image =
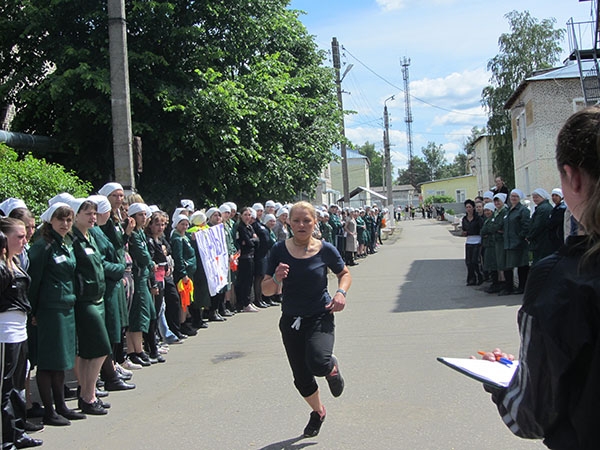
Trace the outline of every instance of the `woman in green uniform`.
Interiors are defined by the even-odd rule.
[[[117,254],[117,259],[119,263],[126,264],[125,246],[132,231],[135,225],[134,219],[127,217],[123,217],[121,210],[124,199],[124,190],[120,184],[112,182],[105,185],[99,190],[99,194],[106,196],[111,205],[111,214],[106,224],[99,226],[112,244]],[[122,288],[118,288],[112,293],[116,296],[119,309],[119,315],[122,328],[121,334],[122,336],[123,329],[127,328],[129,322],[128,315],[128,310],[124,284]],[[125,362],[124,358],[122,340],[118,343],[113,345],[113,354],[117,363],[121,364]],[[118,371],[121,368],[117,366]]]
[[[531,263],[535,263],[541,259],[546,257],[554,252],[554,247],[550,239],[550,218],[553,211],[553,207],[550,203],[550,194],[542,188],[537,188],[532,193],[532,199],[536,206],[532,216],[529,231],[527,238],[529,245],[529,249],[532,253],[533,258]]]
[[[500,292],[500,295],[523,294],[529,270],[529,251],[526,239],[529,231],[530,221],[530,213],[528,208],[521,204],[524,194],[520,189],[513,189],[509,197],[511,206],[504,218],[504,248],[506,252],[506,268],[504,273],[506,281],[506,286],[505,290]],[[519,278],[518,289],[514,290],[513,285],[513,270],[516,266]]]
[[[504,217],[507,212],[506,200],[507,196],[505,193],[496,193],[493,198],[493,202],[496,209],[492,219],[496,228],[495,240],[495,244],[494,248],[496,257],[496,263],[500,288],[495,291],[500,292],[505,291],[505,284],[504,271],[506,268],[506,253],[504,249]]]
[[[101,195],[94,195],[87,198],[97,206],[96,225],[88,231],[94,237],[99,252],[102,256],[102,262],[104,271],[106,286],[104,297],[104,312],[105,323],[112,349],[111,355],[105,359],[101,369],[101,377],[105,383],[104,390],[111,391],[134,389],[135,385],[122,381],[116,370],[116,362],[114,358],[114,349],[121,349],[122,339],[122,326],[120,308],[121,303],[125,296],[124,285],[122,281],[126,267],[125,262],[121,260],[115,248],[101,228],[110,219],[111,205],[106,197]]]
[[[149,357],[143,350],[143,333],[148,333],[151,320],[156,320],[156,314],[151,289],[158,295],[158,286],[150,286],[150,278],[155,266],[148,249],[144,228],[150,212],[146,204],[142,203],[132,203],[128,209],[128,215],[134,219],[135,227],[129,239],[129,252],[133,262],[134,295],[129,313],[129,328],[126,336],[127,340],[128,356],[133,363],[146,367],[150,365]]]
[[[44,424],[58,426],[70,425],[70,420],[83,419],[84,415],[68,408],[65,402],[64,391],[65,371],[74,368],[76,348],[75,315],[74,311],[75,299],[74,283],[75,259],[71,243],[70,233],[73,221],[73,210],[68,204],[59,202],[52,205],[41,217],[43,224],[40,230],[40,238],[31,246],[29,254],[31,283],[29,293],[29,297],[32,307],[32,323],[36,328],[35,346],[38,350],[36,361],[31,361],[37,365],[36,379],[39,393],[44,406],[45,414],[43,418]]]
[[[482,237],[483,259],[483,271],[491,274],[492,284],[484,291],[488,293],[496,293],[500,291],[501,287],[499,283],[498,276],[497,258],[495,252],[495,241],[498,229],[498,222],[494,220],[494,213],[496,210],[494,203],[490,202],[491,203],[486,203],[483,209],[485,219],[480,232]]]
[[[104,305],[103,298],[106,287],[101,255],[95,239],[89,231],[94,225],[96,221],[96,205],[90,201],[82,198],[73,200],[71,205],[75,214],[73,233],[73,249],[76,261],[75,274],[75,291],[76,295],[75,310],[75,319],[78,342],[77,376],[81,389],[78,405],[84,413],[95,415],[102,415],[107,413],[104,404],[95,394],[97,378],[102,364],[111,351],[110,343],[104,320]]]

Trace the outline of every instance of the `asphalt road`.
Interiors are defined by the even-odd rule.
[[[545,448],[540,441],[526,441],[513,436],[503,424],[494,406],[480,384],[436,362],[438,356],[463,357],[497,346],[518,353],[516,314],[521,300],[519,296],[497,297],[465,285],[464,240],[450,233],[451,226],[431,220],[406,221],[376,253],[350,269],[354,280],[347,298],[347,309],[336,316],[336,351],[347,386],[342,397],[332,398],[323,379],[320,383],[328,415],[319,436],[309,439],[300,439],[310,411],[294,388],[278,331],[279,308],[272,307],[257,313],[239,314],[224,323],[214,323],[182,345],[172,346],[166,362],[134,373],[135,391],[111,393],[108,399],[113,405],[107,416],[88,418],[63,428],[48,427],[34,436],[43,439],[45,449],[304,449],[479,449],[510,450]]]

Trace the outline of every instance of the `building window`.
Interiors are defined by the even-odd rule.
[[[456,192],[456,199],[457,203],[463,203],[466,199],[466,190],[462,189],[457,189]]]
[[[446,195],[445,190],[438,190],[440,191],[436,191],[435,194],[437,196],[442,196]]]
[[[575,113],[585,108],[586,106],[585,99],[583,98],[574,98],[573,101],[573,112]]]
[[[519,147],[526,146],[527,142],[526,129],[526,115],[524,109],[518,116],[516,120],[517,130],[517,140]]]

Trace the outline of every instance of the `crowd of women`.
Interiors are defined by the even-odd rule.
[[[193,201],[184,199],[171,216],[154,205],[147,205],[139,194],[126,195],[119,183],[107,183],[96,195],[77,199],[65,192],[49,199],[47,209],[41,216],[42,225],[36,228],[36,219],[22,200],[11,198],[0,203],[0,339],[4,372],[2,388],[2,444],[12,444],[18,448],[41,445],[42,441],[26,434],[43,426],[27,421],[27,417],[41,417],[44,425],[65,426],[88,415],[105,415],[111,404],[101,399],[110,391],[135,389],[132,371],[164,362],[170,345],[179,344],[212,322],[222,322],[239,312],[255,312],[282,302],[281,286],[269,295],[262,294],[262,283],[267,272],[268,253],[274,244],[294,236],[289,220],[290,206],[271,201],[238,210],[234,202],[196,211]],[[354,260],[376,251],[378,231],[383,218],[377,207],[355,210],[323,206],[318,209],[318,222],[311,235],[337,247],[349,265],[357,264]],[[193,232],[223,224],[230,263],[228,284],[212,296]],[[35,368],[35,378],[42,405],[32,402],[25,392],[30,368]],[[78,386],[76,392],[66,386],[66,373],[74,372]],[[76,396],[78,409],[69,408],[65,400],[71,395]]]
[[[525,194],[519,189],[514,189],[508,194],[489,191],[474,200],[469,199],[464,202],[466,214],[462,219],[462,234],[466,237],[465,252],[465,260],[467,268],[467,285],[480,285],[485,281],[491,281],[491,285],[484,290],[488,293],[495,293],[502,295],[523,294],[529,271],[530,265],[555,252],[563,245],[565,235],[577,234],[577,223],[568,211],[563,200],[563,194],[561,188],[555,188],[550,193],[540,187],[530,194],[534,205],[533,212],[525,204]],[[516,269],[518,280],[515,284],[514,275]]]

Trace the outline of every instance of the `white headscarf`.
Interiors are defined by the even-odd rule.
[[[15,209],[19,208],[23,208],[27,209],[27,207],[23,200],[15,198],[8,198],[0,204],[0,208],[6,215],[7,216]]]
[[[62,207],[66,207],[70,209],[72,209],[70,205],[66,203],[60,202],[55,202],[43,213],[42,213],[41,217],[40,217],[43,222],[45,222],[49,223],[53,215],[58,208]]]
[[[117,190],[123,190],[123,188],[121,184],[114,182],[110,182],[106,184],[97,192],[101,195],[103,195],[107,197],[113,192]]]
[[[91,195],[86,199],[96,204],[97,208],[97,213],[102,214],[109,212],[112,210],[111,204],[110,203],[106,196],[100,195]]]
[[[148,207],[145,203],[134,203],[129,206],[128,211],[128,216],[131,217],[140,212],[144,212],[147,218],[151,215],[150,211]]]
[[[48,200],[48,204],[49,206],[53,204],[58,202],[67,203],[73,200],[75,197],[69,193],[63,192],[64,193],[60,193]]]
[[[502,203],[506,203],[506,201],[507,195],[504,193],[498,193],[494,195],[493,199],[498,199],[502,201]]]
[[[536,194],[545,199],[548,200],[550,199],[550,195],[547,191],[542,188],[536,188],[532,193],[532,194]]]

